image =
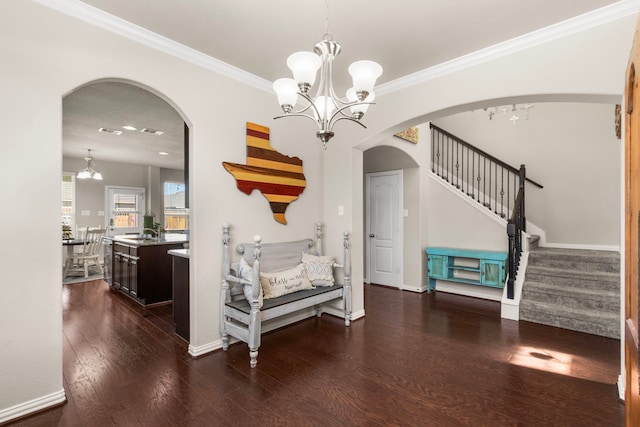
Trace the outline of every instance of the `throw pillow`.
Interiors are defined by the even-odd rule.
[[[302,252],[302,261],[308,278],[314,286],[334,286],[333,266],[334,264],[334,259],[328,256],[317,256]]]
[[[266,273],[260,273],[260,278],[264,299],[273,298],[277,297],[305,289],[313,289],[313,286],[308,279],[302,264],[290,269],[276,272]]]

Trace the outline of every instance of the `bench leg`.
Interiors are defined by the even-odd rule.
[[[256,367],[257,363],[258,350],[257,349],[250,349],[249,355],[250,357],[250,367],[252,368]]]
[[[223,351],[227,351],[229,346],[229,335],[225,332],[223,332],[222,335],[222,347]]]
[[[258,349],[261,343],[261,323],[260,314],[257,305],[251,307],[250,317],[249,322],[249,331],[248,344],[249,348],[250,364],[251,368],[253,368],[257,365],[257,361]]]
[[[343,306],[344,314],[345,326],[350,326],[351,306],[351,296],[350,289],[348,288],[344,291],[343,300],[344,308]]]
[[[314,306],[315,312],[317,317],[321,317],[322,312],[321,305],[320,306],[319,304]]]

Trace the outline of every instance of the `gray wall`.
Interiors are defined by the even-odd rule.
[[[121,186],[145,188],[148,201],[152,210],[156,215],[156,221],[162,223],[163,199],[163,185],[165,181],[184,182],[184,172],[179,170],[151,167],[142,165],[124,164],[96,160],[96,169],[100,171],[103,176],[102,182],[89,179],[83,180],[76,179],[76,199],[75,214],[76,224],[73,231],[87,227],[106,226],[106,220],[104,215],[105,207],[105,186]],[[82,159],[63,157],[63,171],[72,173],[86,167],[86,161]],[[90,215],[82,215],[83,210]],[[150,207],[145,205],[145,211]]]
[[[528,176],[543,185],[545,189],[539,189],[531,185],[526,186],[527,207],[527,220],[545,231],[547,244],[581,246],[618,246],[620,233],[621,161],[622,142],[616,138],[614,130],[614,105],[585,103],[537,103],[530,111],[528,120],[520,119],[515,127],[500,112],[490,121],[485,111],[479,110],[455,115],[434,121],[439,126],[516,167],[525,163]]]

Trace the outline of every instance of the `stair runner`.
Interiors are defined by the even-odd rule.
[[[520,320],[528,321],[612,338],[620,339],[620,260],[618,252],[548,248],[536,248],[530,251],[520,307]]]

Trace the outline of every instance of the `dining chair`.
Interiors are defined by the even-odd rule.
[[[104,274],[101,262],[102,252],[101,254],[102,244],[102,239],[106,232],[106,229],[103,228],[99,229],[87,229],[81,251],[66,258],[63,274],[63,280],[68,275],[71,270],[83,270],[85,278],[89,276],[88,272],[90,265],[96,265],[100,271],[101,274]]]

